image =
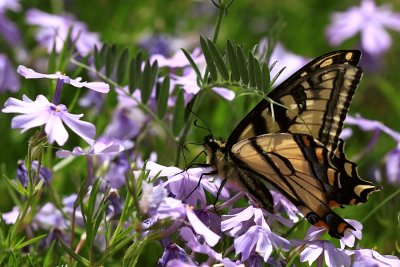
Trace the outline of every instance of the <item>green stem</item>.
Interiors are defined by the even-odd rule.
[[[201,92],[205,90],[202,87],[193,103],[192,112],[189,114],[187,122],[180,136],[178,144],[178,149],[180,149],[186,141],[186,138],[193,124],[193,113],[197,113],[203,98],[203,94]],[[230,1],[222,0],[218,9],[219,10],[212,40],[214,43],[217,41],[220,30],[222,23],[223,17],[230,5],[226,3]],[[179,165],[181,153],[178,152],[176,153],[175,166]],[[208,68],[206,68],[204,75],[203,81],[207,82],[209,73]]]
[[[375,212],[383,206],[384,206],[392,199],[399,194],[400,194],[400,188],[392,194],[383,201],[364,217],[360,222],[363,223],[369,219]]]

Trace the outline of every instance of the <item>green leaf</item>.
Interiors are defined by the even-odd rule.
[[[248,55],[248,62],[249,78],[249,82],[251,87],[256,87],[256,76],[254,62],[254,58],[251,52],[249,50]]]
[[[253,59],[253,65],[255,74],[255,78],[256,86],[259,91],[263,91],[263,81],[261,68],[256,58],[254,56]]]
[[[162,119],[166,113],[169,95],[170,93],[170,79],[168,75],[164,78],[164,79],[161,85],[157,87],[156,96],[156,107],[157,113],[160,119]]]
[[[77,261],[83,265],[88,266],[90,265],[90,261],[76,253],[65,244],[63,243],[65,242],[60,241],[60,243],[64,250],[70,255]]]
[[[239,66],[238,59],[236,55],[234,47],[229,39],[227,41],[227,56],[228,60],[231,70],[231,79],[234,81],[239,82],[240,80],[240,71]]]
[[[264,94],[267,94],[270,88],[270,74],[269,69],[267,65],[268,64],[262,63],[262,76],[263,82],[262,80],[263,86],[263,90]]]
[[[143,71],[140,89],[141,87],[141,99],[143,104],[147,104],[148,100],[149,100],[155,83],[158,70],[158,66],[157,61],[152,65],[151,65],[149,60],[147,60]]]
[[[7,177],[5,176],[3,176],[8,186],[9,186],[17,192],[23,196],[27,197],[29,194],[26,188],[22,185],[18,179],[15,180],[15,182]]]
[[[113,70],[117,56],[116,47],[116,45],[114,44],[108,49],[105,60],[105,72],[107,77],[110,77],[113,71]]]
[[[226,67],[226,64],[223,59],[220,53],[214,43],[209,39],[207,40],[208,46],[210,51],[216,66],[219,72],[224,80],[227,81],[229,80],[229,76],[228,71]]]
[[[188,60],[190,64],[196,73],[197,77],[201,82],[202,83],[203,83],[203,79],[202,78],[201,73],[196,64],[191,56],[186,50],[182,48],[183,49],[181,49],[185,56]]]
[[[237,49],[236,49],[238,61],[239,69],[242,82],[246,85],[249,83],[249,72],[243,50],[240,46],[237,46]]]
[[[38,236],[28,240],[24,242],[18,242],[18,244],[12,249],[19,250],[36,242],[42,239],[47,236],[47,234],[43,234],[43,235]]]
[[[210,73],[212,81],[213,80],[217,80],[218,77],[216,68],[214,64],[213,57],[212,59],[211,53],[207,44],[206,40],[201,36],[200,39],[200,44],[202,48],[203,53],[207,64],[208,70]]]
[[[129,54],[129,50],[126,48],[121,52],[118,63],[117,68],[116,76],[118,84],[123,85],[125,85],[126,81],[126,77],[128,72]]]
[[[179,136],[180,132],[183,127],[184,123],[185,107],[184,101],[183,90],[179,90],[177,95],[176,100],[175,106],[173,111],[172,130],[172,131],[175,137]]]
[[[99,71],[101,70],[104,64],[105,59],[105,55],[106,55],[108,49],[108,45],[107,44],[103,44],[102,48],[99,50],[96,45],[94,49],[94,61],[96,70]]]
[[[47,249],[46,254],[44,258],[43,265],[43,267],[46,267],[55,266],[54,262],[53,261],[53,255],[54,247],[56,243],[55,239],[51,244],[49,248]]]

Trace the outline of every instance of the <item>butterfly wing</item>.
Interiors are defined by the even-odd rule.
[[[356,50],[344,50],[329,53],[315,59],[303,67],[271,92],[267,97],[276,103],[271,103],[264,99],[239,123],[228,139],[226,147],[231,147],[239,141],[263,134],[281,132],[287,132],[312,135],[332,151],[336,149],[342,127],[352,99],[361,77],[362,71],[357,65],[360,58],[360,52]]]
[[[342,237],[346,228],[355,229],[330,209],[341,204],[353,204],[364,202],[368,194],[379,189],[372,184],[363,180],[358,176],[356,171],[348,172],[350,167],[355,170],[356,165],[347,161],[342,153],[332,164],[328,156],[328,151],[323,144],[309,135],[297,134],[280,133],[276,134],[267,134],[244,140],[236,144],[232,148],[230,156],[238,168],[252,173],[252,179],[257,179],[272,185],[289,199],[314,226],[323,226],[328,229],[331,236],[338,238]],[[345,184],[347,180],[351,180],[351,189],[347,183],[342,189],[341,184]]]

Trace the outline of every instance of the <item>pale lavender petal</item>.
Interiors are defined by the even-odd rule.
[[[355,242],[356,239],[361,240],[362,236],[362,231],[363,225],[359,222],[355,220],[345,219],[348,223],[349,223],[356,229],[355,231],[350,229],[346,231],[345,231],[344,235],[345,236],[340,239],[341,250],[345,248],[345,246],[352,247],[354,246]]]
[[[5,212],[1,214],[2,218],[6,224],[15,224],[15,223],[17,220],[20,213],[20,211],[18,207],[16,206],[14,206],[12,210],[9,212]]]
[[[64,145],[67,140],[69,136],[69,135],[64,126],[60,117],[56,115],[52,115],[54,116],[50,116],[47,122],[45,127],[45,131],[48,136],[50,144],[51,143],[55,142],[56,140],[57,144],[61,146]]]
[[[103,93],[108,93],[110,89],[108,84],[101,82],[80,82],[79,80],[75,79],[71,79],[69,82],[69,84],[73,85],[73,86],[78,88],[85,87],[98,92]]]
[[[261,238],[258,238],[258,241],[255,250],[259,255],[263,257],[264,261],[267,262],[273,250],[273,248],[271,242],[267,236],[261,236]],[[261,233],[258,234],[261,235]]]
[[[361,34],[361,41],[363,49],[367,52],[372,55],[378,55],[388,50],[392,43],[390,35],[386,32],[382,25],[377,24],[377,25],[373,24],[367,26],[362,29]]]
[[[323,251],[323,247],[319,246],[316,244],[310,244],[301,252],[300,257],[300,261],[302,262],[306,262],[307,260],[310,267],[312,263],[321,255]]]
[[[254,214],[254,209],[251,207],[249,207],[238,213],[231,215],[222,215],[221,230],[223,231],[227,231],[239,225],[244,221],[250,220],[253,216]]]
[[[344,266],[346,267],[351,265],[351,260],[350,258],[345,252],[338,249],[334,247],[331,243],[326,241],[325,243],[324,241],[324,256],[325,262],[328,267]]]
[[[284,48],[282,44],[278,43],[274,48],[273,52],[271,54],[269,62],[270,65],[275,64],[273,68],[270,72],[271,79],[274,78],[284,67],[284,69],[275,81],[273,85],[275,87],[277,86],[285,80],[297,70],[309,61],[309,59],[300,56],[293,53],[289,52]]]
[[[37,72],[30,68],[28,68],[22,65],[19,65],[16,72],[27,79],[50,78],[48,79],[62,79],[66,76],[59,74],[45,74]]]
[[[0,92],[3,92],[8,90],[12,92],[16,92],[19,90],[20,84],[19,80],[15,72],[15,70],[7,56],[3,54],[0,54]]]
[[[218,242],[220,238],[220,237],[209,229],[204,224],[196,215],[190,207],[187,207],[187,215],[188,219],[196,233],[203,236],[206,243],[210,245],[211,246],[215,246]]]
[[[12,119],[11,124],[11,128],[16,129],[21,128],[21,134],[29,129],[40,126],[46,124],[49,119],[49,113],[45,112],[47,113],[36,113],[21,115],[16,116]]]
[[[71,114],[64,112],[62,115],[62,119],[65,124],[74,132],[82,138],[89,144],[92,145],[94,142],[94,138],[96,133],[96,129],[94,125],[88,122],[82,121],[80,119],[83,115],[84,114],[78,115]]]
[[[353,7],[346,12],[334,13],[332,17],[332,23],[328,27],[326,32],[328,40],[332,45],[339,45],[345,40],[353,36],[361,30],[363,23],[363,19],[359,12],[358,8]]]
[[[235,98],[235,92],[226,88],[218,87],[213,87],[212,90],[219,95],[227,100],[231,101],[232,100]]]

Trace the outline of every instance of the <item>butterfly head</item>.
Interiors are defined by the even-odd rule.
[[[212,137],[214,136],[206,136],[203,144],[205,148],[205,150],[207,154],[207,163],[212,164],[214,164],[224,153],[225,155],[225,147],[226,143],[223,139],[217,138]]]

